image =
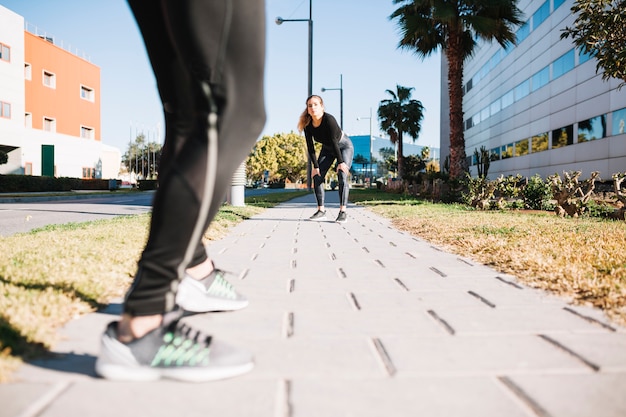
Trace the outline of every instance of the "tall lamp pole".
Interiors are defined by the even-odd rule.
[[[338,88],[321,88],[321,92],[336,90],[340,91],[340,126],[343,130],[343,95],[342,78],[342,74],[340,74],[340,87]]]
[[[312,80],[313,76],[313,31],[312,8],[312,0],[309,0],[309,19],[284,19],[280,17],[276,17],[275,22],[278,26],[285,22],[308,22],[308,98],[313,94]],[[310,156],[307,156],[307,188],[311,190],[311,163]]]
[[[369,128],[369,151],[370,171],[370,185],[371,183],[372,168],[373,148],[372,150],[373,142],[373,138],[372,134],[373,130],[373,122],[372,109],[370,106],[370,116],[368,117],[359,117],[358,116],[357,121],[359,121],[363,119],[369,119],[370,124]]]

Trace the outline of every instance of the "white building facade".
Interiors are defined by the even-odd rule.
[[[118,178],[120,168],[121,154],[120,149],[103,144],[100,140],[87,140],[81,137],[33,128],[26,111],[25,79],[39,75],[29,73],[30,66],[25,63],[25,41],[24,18],[0,5],[0,149],[8,153],[8,162],[0,166],[0,174],[33,175],[42,175],[42,157],[44,146],[54,150],[54,175],[58,177],[92,178]]]
[[[602,179],[611,179],[612,174],[626,171],[626,87],[618,91],[620,80],[603,81],[601,74],[596,74],[596,61],[576,48],[571,39],[560,39],[562,29],[573,26],[575,17],[570,11],[574,0],[522,0],[517,4],[524,14],[525,23],[517,30],[518,44],[505,49],[496,43],[481,43],[472,57],[464,63],[464,111],[466,152],[472,175],[476,175],[477,170],[474,152],[484,147],[491,154],[488,178],[519,174],[528,177],[538,174],[544,177],[565,171],[582,171],[582,178],[587,178],[592,171],[599,171]],[[447,62],[442,62],[441,148],[442,162],[449,153],[449,107],[447,84]]]

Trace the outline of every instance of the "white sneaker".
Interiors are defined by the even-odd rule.
[[[228,281],[224,277],[227,273],[218,269],[214,269],[208,276],[200,280],[195,279],[186,274],[179,284],[176,299],[176,303],[185,311],[198,313],[220,311],[233,311],[245,308],[249,303],[248,299],[244,296],[238,293]]]

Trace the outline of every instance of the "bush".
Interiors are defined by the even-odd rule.
[[[522,194],[525,208],[537,210],[546,210],[549,202],[552,198],[552,193],[550,184],[543,181],[543,180],[539,174],[535,174],[533,177],[529,178],[527,183],[522,190]]]
[[[77,190],[109,190],[109,180],[101,179],[84,179],[64,177],[55,178],[55,177],[17,175],[0,175],[0,192],[59,192]]]

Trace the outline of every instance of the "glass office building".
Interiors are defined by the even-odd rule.
[[[560,35],[566,26],[572,27],[576,17],[570,12],[574,0],[527,0],[517,3],[524,14],[524,24],[517,29],[517,45],[503,48],[497,43],[480,42],[474,55],[464,63],[464,128],[466,151],[471,173],[476,176],[477,170],[474,151],[483,147],[489,151],[491,162],[488,177],[521,174],[528,177],[538,174],[544,177],[565,171],[582,171],[582,178],[587,178],[592,171],[599,171],[602,179],[610,179],[613,173],[626,171],[626,87],[618,91],[620,80],[614,79],[605,82],[596,71],[596,60],[581,52],[570,39],[561,40]],[[441,130],[441,156],[443,161],[449,154],[449,107],[447,84],[447,63],[442,61]]]

